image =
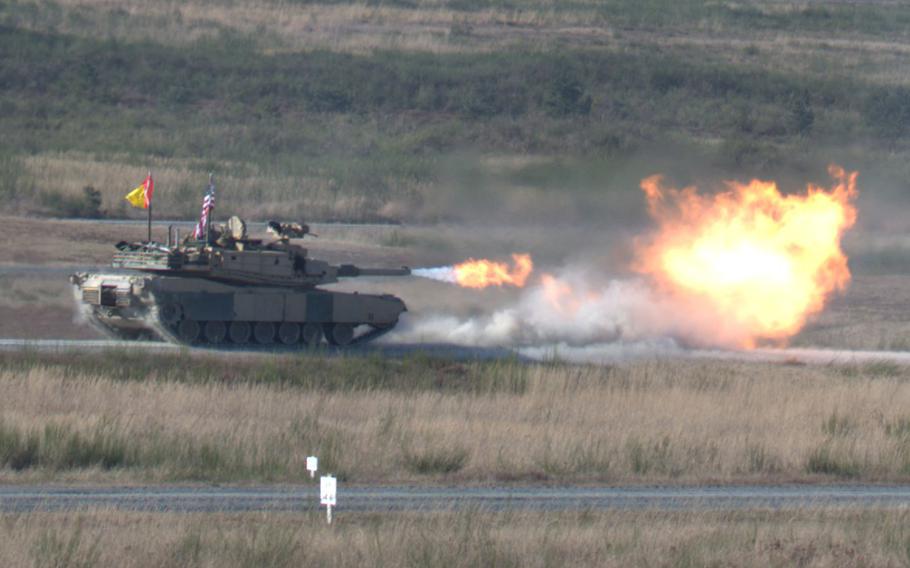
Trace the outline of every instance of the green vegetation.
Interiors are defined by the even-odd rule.
[[[280,214],[326,219],[435,219],[470,214],[450,206],[452,201],[480,201],[478,208],[537,215],[567,191],[579,205],[576,214],[602,220],[604,211],[627,219],[625,205],[603,206],[604,197],[635,188],[636,177],[664,169],[687,180],[695,173],[804,177],[832,160],[875,165],[880,179],[904,176],[910,144],[910,89],[887,42],[905,39],[910,7],[887,3],[785,7],[769,2],[746,5],[672,0],[550,3],[471,0],[448,2],[391,2],[378,7],[358,3],[290,4],[288,14],[310,22],[295,34],[293,17],[284,29],[276,24],[276,4],[261,0],[244,15],[260,27],[246,30],[233,16],[234,4],[196,0],[180,11],[154,1],[134,13],[71,2],[8,2],[0,7],[0,106],[5,131],[0,144],[0,203],[8,209],[66,215],[127,215],[121,195],[148,166],[158,171],[161,215],[193,217],[206,171],[217,170],[233,205],[257,215]],[[452,31],[423,50],[408,43],[358,47],[323,39],[320,16],[328,29],[358,17],[395,38],[406,37],[403,26],[428,27],[439,20],[452,22]],[[614,30],[601,44],[557,27],[573,23]],[[488,43],[511,17],[519,27],[514,42]],[[479,156],[535,156],[539,159],[502,168]],[[104,197],[100,205],[79,193],[90,185]],[[294,43],[297,36],[314,39],[303,46]],[[782,34],[772,42],[762,31]],[[203,20],[193,9],[212,12]],[[681,37],[678,45],[661,36]]]

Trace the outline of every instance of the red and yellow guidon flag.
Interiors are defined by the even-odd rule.
[[[151,203],[154,187],[153,180],[150,171],[143,183],[124,197],[133,207],[148,209]]]

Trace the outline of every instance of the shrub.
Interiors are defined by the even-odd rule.
[[[414,473],[425,475],[454,473],[460,470],[466,465],[469,455],[467,450],[460,446],[444,447],[432,446],[416,452],[408,449],[403,452],[403,463],[406,469]]]
[[[893,140],[907,135],[910,130],[910,88],[902,87],[879,88],[865,99],[864,112],[869,125],[872,129],[872,134],[885,137]]]
[[[71,196],[55,191],[49,191],[42,194],[42,203],[52,215],[60,217],[99,218],[104,216],[100,208],[102,201],[101,193],[92,186],[85,186],[81,195]]]
[[[851,432],[854,426],[850,418],[839,415],[835,410],[822,424],[822,432],[830,437],[844,436]]]
[[[834,451],[830,445],[826,444],[821,446],[811,453],[807,461],[806,468],[807,473],[830,475],[838,477],[848,478],[857,477],[860,473],[860,464],[853,459]]]

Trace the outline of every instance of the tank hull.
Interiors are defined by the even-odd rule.
[[[395,296],[338,292],[319,289],[238,285],[206,279],[149,275],[109,274],[79,274],[72,278],[79,290],[78,301],[89,320],[108,334],[123,339],[157,339],[188,345],[298,346],[319,344],[323,341],[340,346],[354,345],[373,339],[393,328],[406,307],[403,301]]]

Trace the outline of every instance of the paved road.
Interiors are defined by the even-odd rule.
[[[874,508],[910,507],[910,486],[834,485],[830,486],[632,487],[498,487],[488,488],[466,487],[346,487],[339,482],[337,510],[357,512],[429,511],[475,508],[492,511],[530,510],[549,511],[593,510],[742,510],[758,508],[781,509],[843,507]],[[269,486],[245,488],[149,486],[145,487],[98,487],[0,486],[0,511],[20,513],[39,511],[85,510],[102,508],[135,511],[178,512],[312,511],[319,508],[318,483],[302,486]]]
[[[356,354],[377,353],[391,357],[401,357],[418,352],[434,356],[463,360],[482,360],[515,358],[528,361],[552,359],[554,352],[563,361],[599,364],[606,364],[639,359],[689,359],[824,365],[884,362],[910,367],[910,351],[861,351],[800,348],[739,350],[696,350],[615,344],[596,345],[580,348],[557,346],[533,348],[477,347],[438,343],[396,343],[392,340],[363,346],[345,349],[326,348],[326,354]],[[158,342],[130,342],[110,340],[0,339],[0,351],[32,350],[41,352],[98,351],[127,348],[161,352],[176,352],[184,347]],[[193,348],[192,353],[250,354],[256,352],[240,349]],[[287,352],[290,350],[277,348],[275,352]]]

